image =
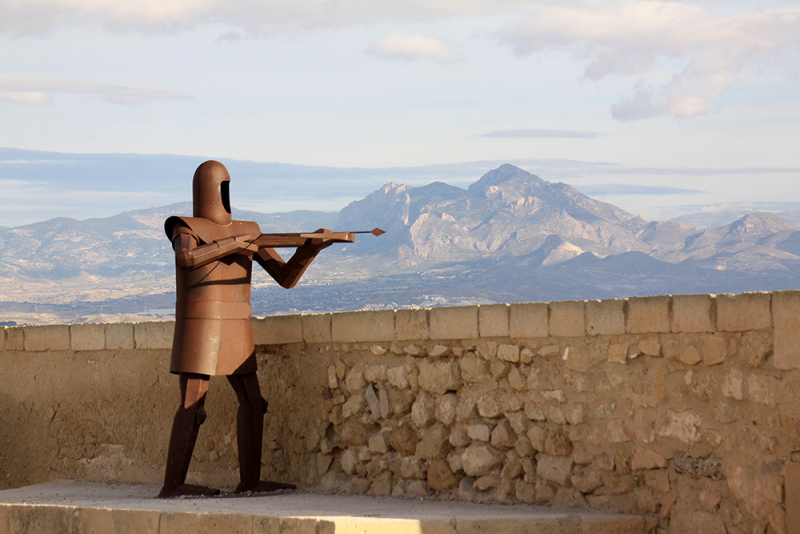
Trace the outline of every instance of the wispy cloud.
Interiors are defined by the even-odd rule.
[[[750,67],[775,68],[776,59],[784,57],[796,61],[800,47],[800,8],[768,9],[727,17],[718,16],[696,5],[681,2],[621,0],[603,3],[597,2],[560,5],[538,4],[527,16],[494,32],[494,38],[510,46],[517,55],[529,55],[546,51],[566,51],[586,62],[584,73],[587,79],[599,80],[609,76],[633,77],[636,81],[632,94],[623,98],[611,108],[612,117],[621,121],[665,115],[691,117],[707,112],[714,101],[731,85],[746,83],[745,70]]]
[[[425,59],[441,62],[448,62],[453,60],[453,55],[445,44],[438,39],[417,35],[394,33],[384,37],[369,46],[369,52],[378,56],[390,58],[396,58],[408,60]]]
[[[153,100],[177,100],[190,98],[186,94],[149,87],[121,85],[90,81],[53,79],[49,78],[29,78],[0,75],[0,99],[17,103],[32,105],[46,105],[50,103],[49,95],[56,93],[68,93],[92,95],[117,104],[139,104]]]
[[[589,196],[633,195],[681,195],[705,193],[707,191],[661,186],[652,186],[640,185],[618,184],[611,183],[609,184],[588,184],[575,187],[583,193]]]
[[[592,138],[597,138],[602,136],[603,134],[597,132],[585,131],[560,130],[540,129],[513,129],[511,130],[496,130],[480,135],[480,137],[499,138]]]

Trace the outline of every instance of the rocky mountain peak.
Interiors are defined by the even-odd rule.
[[[505,184],[520,187],[525,190],[529,189],[531,185],[536,186],[541,186],[549,183],[536,176],[508,163],[503,165],[485,174],[476,182],[469,186],[468,192],[473,194],[478,192],[482,192],[493,186],[500,186]]]

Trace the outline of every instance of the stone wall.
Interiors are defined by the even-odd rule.
[[[800,291],[733,295],[679,295],[599,301],[580,301],[269,317],[253,320],[263,392],[269,403],[264,444],[264,477],[294,482],[312,491],[331,489],[352,493],[505,502],[534,502],[651,514],[658,532],[785,532],[784,474],[800,454]],[[0,404],[0,487],[14,487],[60,477],[159,484],[172,415],[178,403],[177,379],[167,373],[173,322],[65,325],[5,328],[2,338]],[[231,488],[237,481],[235,398],[224,378],[213,377],[206,407],[210,417],[201,428],[189,481]]]

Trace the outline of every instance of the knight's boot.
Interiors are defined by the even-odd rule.
[[[241,481],[234,493],[252,492],[256,493],[269,492],[284,489],[295,489],[296,485],[260,480],[263,437],[263,426],[264,418],[267,408],[267,403],[263,399],[253,403],[244,403],[240,404],[237,415],[237,428],[240,476]]]
[[[159,494],[158,498],[168,498],[187,495],[196,496],[211,496],[219,494],[218,489],[184,483],[187,475],[199,429],[206,418],[206,414],[202,406],[196,406],[187,409],[181,406],[176,413],[173,424],[168,451],[168,455],[163,488]]]

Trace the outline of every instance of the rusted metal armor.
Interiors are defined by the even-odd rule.
[[[253,255],[239,251],[224,255],[199,266],[188,268],[181,265],[180,257],[176,258],[176,323],[170,372],[175,373],[187,372],[208,375],[225,375],[251,373],[257,371],[251,322],[250,289]],[[169,217],[165,223],[165,230],[177,251],[177,244],[188,238],[193,242],[190,252],[206,249],[213,244],[212,256],[222,254],[225,240],[236,242],[236,236],[258,237],[261,233],[256,222],[231,220],[228,186],[230,179],[223,165],[216,162],[206,162],[198,168],[193,181],[194,217]]]

